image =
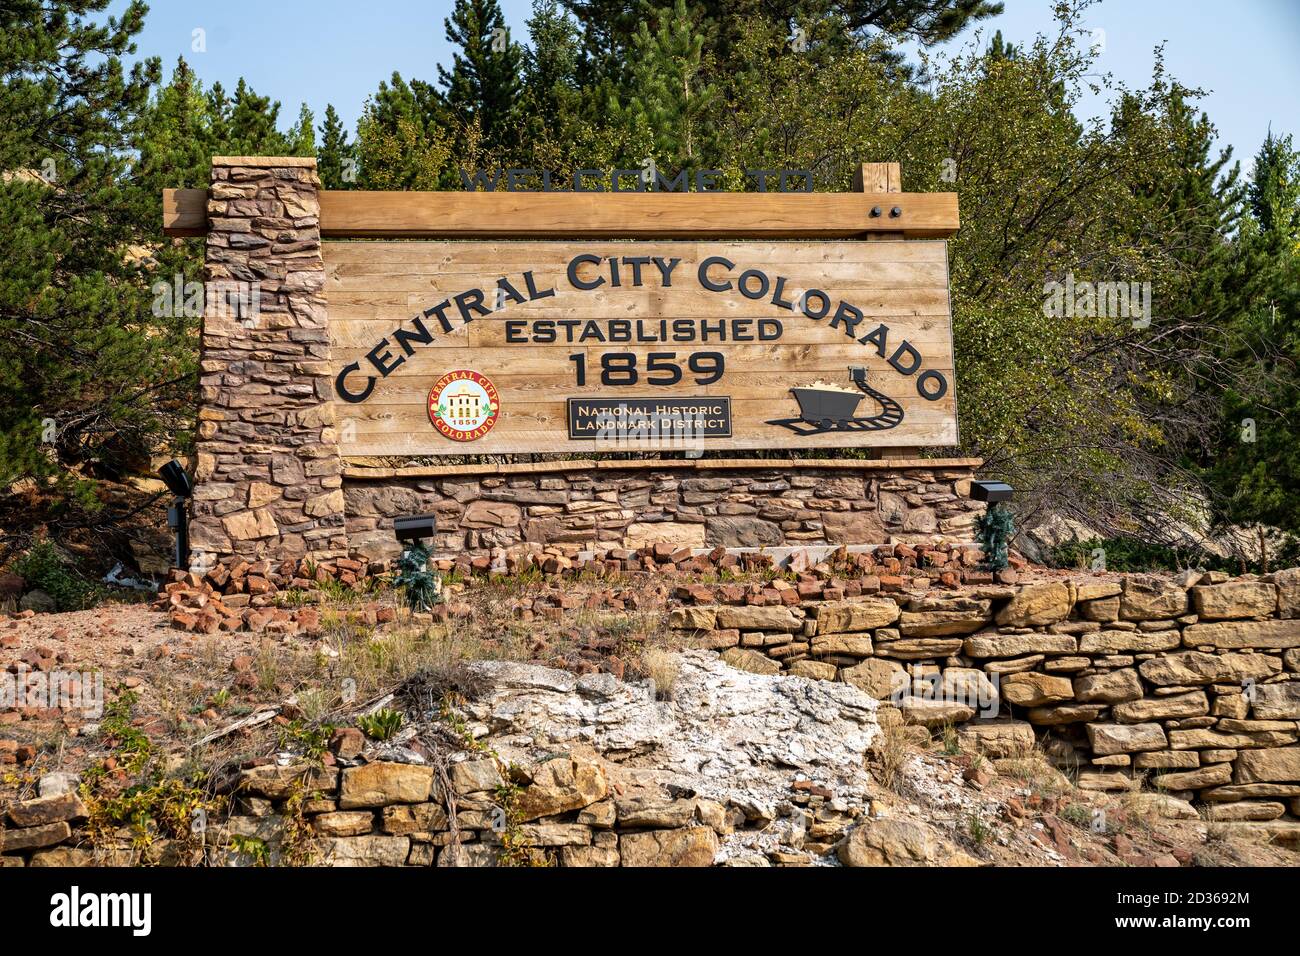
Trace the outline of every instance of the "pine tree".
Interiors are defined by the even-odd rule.
[[[355,145],[349,142],[348,135],[335,108],[330,103],[326,109],[324,124],[319,129],[321,138],[317,154],[319,173],[324,189],[349,189],[356,183],[356,173]]]
[[[146,226],[121,185],[128,172],[133,128],[161,71],[156,58],[124,67],[144,18],[145,4],[133,1],[116,19],[97,21],[111,0],[18,0],[0,5],[0,263],[0,477],[6,485],[21,477],[63,477],[74,464],[85,475],[116,473],[164,430],[157,411],[159,396],[185,374],[189,343],[175,318],[150,314],[149,267],[142,245],[156,221]],[[85,493],[76,500],[91,506],[95,499]]]
[[[450,72],[439,65],[438,71],[443,97],[451,114],[463,124],[477,123],[488,149],[509,146],[518,138],[517,111],[522,85],[523,54],[520,45],[511,40],[497,0],[456,0],[452,14],[444,21],[447,39],[460,49],[453,54],[453,65]]]
[[[717,88],[705,80],[704,37],[696,17],[688,9],[684,0],[676,0],[671,14],[659,17],[659,27],[653,34],[644,21],[634,39],[630,96],[626,104],[611,103],[611,114],[632,133],[650,136],[655,163],[664,170],[696,166],[701,155],[709,155],[706,117],[717,99]]]
[[[448,167],[452,149],[449,135],[440,121],[442,107],[436,89],[418,80],[408,83],[396,72],[389,82],[381,82],[377,93],[368,100],[358,127],[357,151],[361,187],[367,189],[404,190],[433,190],[441,188],[459,188],[458,175]]]
[[[1269,134],[1257,155],[1247,198],[1248,216],[1242,222],[1236,240],[1245,282],[1245,306],[1233,325],[1235,352],[1229,356],[1239,369],[1252,373],[1243,386],[1230,389],[1224,404],[1222,434],[1210,462],[1209,477],[1216,496],[1217,515],[1226,523],[1272,525],[1290,536],[1293,550],[1300,535],[1300,400],[1300,254],[1296,242],[1300,222],[1300,154],[1292,148],[1290,139]]]

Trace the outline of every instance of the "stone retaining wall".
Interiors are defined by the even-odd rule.
[[[676,548],[771,547],[828,544],[874,545],[892,541],[971,540],[974,518],[985,506],[968,498],[976,460],[903,461],[655,462],[569,462],[534,466],[440,469],[381,472],[368,479],[364,468],[347,471],[344,487],[349,545],[354,552],[376,559],[392,556],[399,550],[391,529],[395,516],[431,512],[438,516],[437,551],[448,554],[483,553],[527,542],[543,545],[572,544],[595,550],[669,544]]]
[[[782,601],[793,585],[782,581],[767,601],[723,588],[693,590],[698,603],[673,610],[670,623],[689,640],[720,651],[726,661],[748,670],[848,682],[892,706],[880,707],[881,725],[956,726],[961,739],[998,757],[1040,743],[1060,766],[1077,769],[1081,788],[1113,790],[1130,788],[1139,773],[1160,789],[1205,803],[1212,819],[1292,822],[1300,811],[1300,568],[1257,578],[1186,572],[1175,579],[1158,576],[1097,576],[951,591],[880,592],[878,583],[863,581],[861,596],[847,600],[819,601],[816,586],[796,592],[809,600]],[[736,596],[735,604],[708,602]]]

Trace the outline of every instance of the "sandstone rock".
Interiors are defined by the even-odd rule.
[[[1104,623],[1114,622],[1119,619],[1121,599],[1117,596],[1093,600],[1080,600],[1076,602],[1075,609],[1078,618],[1082,620]]]
[[[811,612],[817,620],[817,636],[837,633],[866,631],[888,626],[899,619],[900,611],[897,603],[887,599],[868,599],[861,601],[852,601],[829,603],[814,607]]]
[[[381,808],[381,828],[387,835],[406,836],[417,833],[430,833],[447,829],[448,821],[445,808],[438,804],[430,802],[428,803],[392,805]]]
[[[729,629],[733,628],[743,631],[776,631],[794,634],[802,629],[802,621],[796,617],[788,607],[780,606],[726,606],[717,608],[716,627]]]
[[[255,510],[238,512],[221,518],[221,523],[227,535],[234,541],[246,541],[269,537],[279,533],[279,528],[269,510],[261,508]]]
[[[22,828],[40,826],[63,821],[76,822],[86,819],[88,814],[87,809],[77,793],[68,793],[54,796],[37,798],[11,805],[8,812],[9,820],[14,826]]]
[[[1282,683],[1257,685],[1253,688],[1254,698],[1251,708],[1254,718],[1267,720],[1284,719],[1300,719],[1300,681],[1292,681]]]
[[[720,656],[723,661],[739,670],[757,674],[771,675],[780,673],[781,667],[779,662],[758,651],[748,648],[732,647],[723,651]]]
[[[1134,784],[1132,777],[1121,771],[1080,771],[1077,778],[1076,785],[1079,790],[1101,792],[1119,792],[1131,790]]]
[[[1168,619],[1187,614],[1188,606],[1187,592],[1182,586],[1155,575],[1125,575],[1122,585],[1120,615],[1122,619],[1134,621]]]
[[[901,692],[907,685],[906,673],[901,665],[893,661],[873,658],[865,660],[855,666],[842,669],[839,676],[841,680],[861,690],[869,696],[878,700],[887,700],[897,692]]]
[[[605,799],[592,804],[582,809],[577,816],[577,822],[585,826],[602,829],[609,829],[614,827],[617,819],[617,811],[613,800]]]
[[[759,548],[784,544],[784,535],[779,526],[775,523],[750,516],[720,516],[707,519],[705,526],[705,545],[709,547],[738,547]]]
[[[1258,783],[1237,784],[1218,787],[1204,791],[1200,795],[1201,799],[1208,801],[1233,801],[1250,799],[1300,796],[1300,784]]]
[[[706,867],[712,865],[719,849],[717,836],[711,828],[702,825],[669,830],[655,830],[636,833],[625,833],[620,837],[619,846],[622,867]]]
[[[837,848],[837,856],[843,865],[852,867],[919,866],[978,866],[978,862],[962,851],[934,828],[926,824],[900,818],[866,819],[853,829],[848,836]]]
[[[957,733],[962,749],[981,753],[993,758],[1007,758],[1023,756],[1034,751],[1035,739],[1032,725],[1024,721],[1007,719],[973,721],[958,728]]]
[[[716,627],[717,608],[706,606],[685,606],[675,608],[670,612],[668,626],[673,629],[698,630],[711,631]]]
[[[1139,699],[1143,696],[1143,688],[1136,670],[1132,668],[1123,668],[1118,670],[1098,673],[1073,679],[1074,697],[1081,702],[1090,702],[1117,703]]]
[[[314,817],[312,823],[317,833],[329,837],[352,837],[370,833],[373,828],[374,818],[370,812],[358,811],[340,811],[321,814]]]
[[[668,829],[679,828],[691,822],[695,816],[695,803],[688,799],[671,799],[640,796],[640,797],[615,799],[615,803],[618,825],[623,828],[645,828]]]
[[[519,797],[517,805],[520,820],[525,822],[583,808],[604,799],[610,791],[604,770],[598,765],[590,762],[580,762],[566,756],[544,762],[533,774],[532,782]]]
[[[1035,627],[1048,625],[1067,619],[1073,606],[1074,597],[1071,585],[1062,581],[1027,585],[1021,588],[1013,599],[998,612],[996,620],[999,625],[1017,627]]]
[[[1286,813],[1286,807],[1283,803],[1274,801],[1239,801],[1241,802],[1210,803],[1207,809],[1207,818],[1214,821],[1266,821],[1276,819]]]
[[[1194,751],[1154,751],[1135,754],[1133,764],[1136,769],[1192,769],[1200,766],[1200,759],[1198,753]]]
[[[1249,750],[1241,753],[1235,765],[1235,771],[1232,782],[1238,784],[1279,782],[1286,783],[1300,783],[1300,746],[1290,746],[1275,749]]]
[[[1174,729],[1169,732],[1171,746],[1175,749],[1218,749],[1241,750],[1265,747],[1281,747],[1296,741],[1296,732],[1292,724],[1287,731],[1263,731],[1230,733],[1212,729]]]
[[[1016,657],[1029,654],[1072,654],[1078,652],[1078,642],[1076,637],[1069,635],[1037,633],[1015,635],[992,632],[980,632],[966,639],[964,643],[964,652],[967,656],[977,658],[1001,658]]]
[[[634,550],[650,545],[659,544],[669,544],[676,548],[701,549],[705,547],[705,526],[701,524],[670,522],[634,522],[627,527],[622,542],[624,548]]]
[[[1232,776],[1232,764],[1222,763],[1208,765],[1195,770],[1160,774],[1154,777],[1153,784],[1157,787],[1165,790],[1180,791],[1195,790],[1231,782]]]
[[[29,865],[33,867],[52,868],[78,868],[91,867],[97,864],[93,851],[86,848],[65,846],[61,846],[35,852],[32,856]]]
[[[450,768],[452,785],[458,794],[465,794],[479,792],[494,792],[504,784],[497,762],[489,756],[456,762]]]
[[[1199,820],[1200,816],[1196,809],[1187,801],[1162,793],[1143,793],[1132,794],[1129,805],[1138,813],[1165,819],[1182,820]]]
[[[1075,601],[1094,601],[1118,597],[1122,591],[1122,585],[1119,581],[1094,579],[1074,580]]]
[[[793,663],[788,670],[791,675],[815,680],[824,680],[831,681],[836,679],[838,668],[833,664],[810,660],[801,660]],[[817,649],[814,641],[814,651]]]
[[[879,644],[876,649],[876,655],[904,660],[920,660],[930,658],[941,658],[957,654],[964,644],[960,638],[906,638]]]
[[[1137,700],[1116,704],[1112,712],[1118,722],[1134,724],[1158,720],[1198,716],[1208,714],[1208,702],[1204,692],[1198,691],[1185,694]]]
[[[906,723],[932,728],[949,724],[962,723],[971,719],[976,713],[976,707],[963,701],[952,701],[908,695],[894,701],[899,708]]]
[[[1035,724],[1048,726],[1083,722],[1095,720],[1107,709],[1105,704],[1065,704],[1063,705],[1031,708],[1026,714],[1026,719]]]
[[[1084,654],[1118,654],[1138,652],[1153,652],[1172,649],[1180,645],[1180,636],[1177,628],[1165,631],[1149,632],[1114,630],[1109,630],[1081,635],[1079,649]]]
[[[343,771],[339,805],[342,810],[369,807],[379,807],[396,803],[424,803],[430,799],[434,773],[432,767],[386,762],[377,762],[357,767],[350,767]],[[453,780],[456,780],[455,769],[458,765],[453,765]]]
[[[887,540],[888,534],[878,513],[874,511],[827,511],[822,514],[822,525],[827,542],[834,544],[881,544]]]
[[[933,609],[922,611],[907,611],[900,614],[899,629],[903,635],[916,637],[938,637],[970,634],[985,626],[991,619],[991,601],[967,602],[971,607],[947,609]]]
[[[1140,664],[1138,669],[1144,679],[1158,686],[1178,686],[1217,683],[1239,683],[1247,678],[1257,680],[1279,672],[1282,666],[1276,659],[1260,654],[1207,654],[1199,652],[1185,652],[1151,659]]]
[[[1278,616],[1283,619],[1293,619],[1300,618],[1300,568],[1292,568],[1273,573],[1272,577],[1278,593]]]
[[[560,862],[562,867],[618,867],[620,863],[620,857],[617,848],[609,847],[581,846],[566,846],[561,849]]]
[[[592,838],[591,828],[573,823],[549,823],[547,824],[527,824],[520,827],[517,834],[519,845],[533,847],[569,847],[590,846]]]
[[[1222,649],[1258,648],[1267,649],[1282,649],[1300,647],[1300,619],[1292,620],[1248,621],[1199,624],[1188,626],[1183,633],[1183,643],[1188,646],[1212,646]]]
[[[1025,707],[1035,707],[1074,699],[1073,682],[1068,678],[1032,672],[1023,672],[1008,676],[1001,682],[1001,697],[1010,703]]]
[[[1169,745],[1164,729],[1157,723],[1133,724],[1116,724],[1088,723],[1086,730],[1093,753],[1098,756],[1142,751],[1167,749]]]
[[[869,635],[861,634],[835,634],[823,635],[819,634],[812,639],[811,646],[812,653],[817,656],[848,656],[864,658],[872,656],[873,644]]]
[[[334,867],[396,867],[405,865],[410,849],[410,842],[408,837],[370,835],[350,837],[323,838],[318,841],[322,864]]]
[[[438,854],[436,867],[465,868],[487,868],[499,866],[500,853],[497,847],[483,844],[453,844],[443,848]]]
[[[300,788],[308,793],[317,792],[331,792],[338,788],[339,772],[336,768],[318,768],[303,762],[286,766],[270,765],[251,768],[241,771],[236,786],[236,792],[241,795],[265,798],[271,800],[284,800]]]
[[[1210,621],[1239,618],[1268,617],[1277,609],[1277,589],[1273,584],[1261,581],[1238,580],[1215,585],[1202,585],[1191,589],[1193,610],[1202,621]]]
[[[0,831],[0,852],[11,853],[56,845],[70,839],[72,831],[68,823],[62,821],[20,829],[11,829]]]

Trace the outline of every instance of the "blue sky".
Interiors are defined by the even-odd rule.
[[[396,69],[407,77],[435,79],[437,62],[450,63],[450,47],[444,38],[443,20],[451,10],[451,0],[370,0],[223,0],[198,4],[181,0],[155,0],[139,44],[139,55],[160,55],[169,71],[178,56],[185,56],[206,83],[219,80],[231,88],[242,74],[258,92],[282,101],[282,117],[291,121],[304,101],[316,112],[318,123],[328,102],[333,104],[352,128],[368,95]],[[1209,91],[1202,104],[1246,170],[1270,123],[1277,133],[1300,133],[1300,0],[1102,0],[1086,13],[1085,26],[1105,32],[1101,68],[1133,88],[1147,84],[1151,73],[1154,47],[1164,40],[1167,68],[1182,83]],[[1052,29],[1051,0],[1005,0],[1005,12],[982,27],[986,38],[997,28],[1015,44]],[[523,37],[532,0],[501,0],[512,34]],[[205,30],[206,52],[191,51],[195,29]],[[1101,110],[1105,105],[1090,97],[1080,107],[1085,113]],[[121,10],[126,0],[115,0],[113,10]]]

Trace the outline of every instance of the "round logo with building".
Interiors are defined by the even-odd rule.
[[[491,430],[499,417],[500,403],[498,391],[490,380],[476,371],[461,369],[447,372],[436,382],[429,393],[428,404],[429,417],[435,429],[446,438],[460,442],[468,442],[481,438]]]

